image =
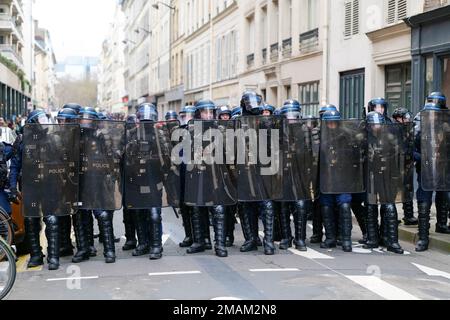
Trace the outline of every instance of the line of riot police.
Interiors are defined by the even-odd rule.
[[[49,125],[43,111],[35,110],[30,114],[16,161],[23,170],[24,213],[31,252],[29,267],[43,265],[43,253],[38,239],[43,216],[48,244],[47,259],[51,271],[59,268],[59,257],[72,256],[71,224],[75,232],[77,251],[72,260],[76,264],[97,255],[94,244],[93,217],[97,218],[106,264],[116,261],[113,213],[123,208],[126,242],[122,250],[132,252],[133,256],[149,255],[152,260],[161,258],[163,254],[161,209],[166,207],[179,208],[186,236],[180,244],[190,255],[213,249],[209,227],[214,229],[214,249],[217,257],[228,257],[227,248],[233,246],[235,225],[239,216],[245,241],[239,251],[244,252],[256,251],[262,245],[267,256],[275,253],[275,241],[280,241],[279,250],[286,250],[294,245],[297,250],[307,251],[306,232],[308,216],[313,219],[313,235],[310,240],[325,249],[341,246],[345,252],[352,252],[352,210],[364,237],[359,242],[369,249],[385,246],[388,250],[402,255],[403,251],[398,241],[398,217],[396,204],[403,203],[405,225],[419,224],[419,240],[416,250],[423,251],[428,249],[430,212],[433,191],[437,191],[438,232],[450,233],[447,221],[450,183],[446,176],[448,159],[446,138],[450,121],[445,98],[440,92],[431,94],[414,131],[411,113],[404,109],[395,109],[393,122],[387,115],[388,105],[384,99],[375,99],[369,102],[367,119],[342,120],[339,112],[333,104],[321,108],[320,117],[303,116],[299,101],[287,100],[279,110],[264,103],[261,96],[252,91],[246,91],[242,97],[240,107],[231,110],[226,107],[217,108],[211,100],[201,100],[194,106],[186,106],[179,114],[168,111],[165,122],[158,122],[158,111],[152,103],[141,104],[135,116],[130,116],[126,123],[102,119],[94,109],[71,104],[65,106],[58,115],[59,125]],[[413,215],[413,172],[415,162],[419,178],[419,189],[417,193],[419,221]],[[203,139],[200,146],[181,144],[187,136],[192,140]],[[254,150],[253,145],[264,148],[268,163]],[[206,161],[215,157],[219,153],[224,154],[223,162]],[[259,237],[259,219],[263,224],[264,240]],[[235,150],[244,150],[242,160]],[[231,137],[226,133],[230,130],[238,134]],[[294,221],[294,237],[290,222]],[[210,145],[215,141],[225,142],[221,144]],[[17,194],[17,188],[12,187],[13,195]],[[253,129],[257,134],[246,134]]]

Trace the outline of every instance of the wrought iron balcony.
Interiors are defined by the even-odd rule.
[[[292,53],[292,38],[289,38],[284,40],[283,41],[282,43],[283,57],[290,57]]]
[[[319,29],[317,28],[312,30],[311,30],[304,33],[300,34],[300,52],[305,53],[311,51],[313,51],[319,44]]]

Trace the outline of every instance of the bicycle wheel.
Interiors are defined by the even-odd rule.
[[[11,245],[13,240],[14,235],[13,234],[13,230],[11,222],[11,218],[0,206],[0,237],[1,237],[5,240],[8,245]]]
[[[11,290],[14,284],[16,277],[16,267],[15,256],[11,248],[1,237],[0,240],[0,255],[4,257],[0,259],[0,301],[7,296]]]

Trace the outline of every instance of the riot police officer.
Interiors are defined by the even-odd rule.
[[[414,208],[413,201],[410,201],[403,203],[403,207],[404,215],[403,221],[406,226],[411,226],[418,225],[418,219],[414,217]],[[399,108],[395,109],[392,117],[395,122],[398,123],[407,124],[412,122],[414,117],[412,113],[407,110],[409,109],[403,108]]]
[[[258,203],[246,202],[241,203],[242,212],[241,215],[241,222],[244,235],[246,240],[240,250],[242,252],[248,252],[257,250],[258,244],[260,240],[258,232],[258,217],[260,211],[264,224],[264,253],[267,255],[275,255],[274,236],[274,230],[275,208],[274,202],[270,200],[266,200]],[[241,100],[241,107],[242,117],[257,116],[261,115],[263,110],[263,106],[262,96],[253,91],[250,90],[243,93]]]
[[[232,116],[232,112],[227,106],[223,106],[219,108],[217,114],[217,118],[220,120],[230,120]]]
[[[364,248],[369,249],[378,248],[380,243],[380,237],[385,236],[384,243],[388,251],[398,254],[404,254],[403,250],[398,242],[398,218],[397,209],[395,203],[388,203],[386,204],[382,204],[380,210],[384,218],[384,224],[379,227],[378,222],[378,205],[368,205],[367,216],[367,233],[368,237]],[[368,124],[377,125],[382,125],[387,123],[384,115],[375,111],[373,111],[368,113],[366,120]],[[380,233],[379,230],[385,228],[384,232]],[[382,159],[375,159],[375,161],[379,161]]]
[[[324,242],[321,243],[320,247],[324,249],[335,248],[337,245],[337,229],[341,231],[342,248],[344,252],[352,252],[352,243],[351,239],[352,231],[352,227],[351,204],[352,198],[351,194],[322,194],[320,196],[320,200],[322,217],[325,228],[325,234],[326,238]],[[341,120],[341,114],[337,111],[325,111],[322,116],[322,126],[327,125],[327,122],[332,121],[337,121]],[[336,205],[339,210],[339,216],[336,220],[334,206]],[[337,221],[341,227],[336,229]],[[325,159],[321,159],[321,161],[326,161]]]
[[[392,122],[388,115],[389,104],[388,103],[385,99],[380,97],[381,98],[375,98],[368,102],[368,108],[367,108],[369,112],[375,112],[379,113],[383,115],[387,123],[391,123]]]
[[[178,119],[178,115],[176,111],[171,110],[169,111],[165,114],[165,120],[168,121],[177,121]]]
[[[180,165],[181,193],[182,197],[180,203],[180,212],[182,217],[185,234],[185,238],[179,245],[179,247],[184,248],[188,248],[192,246],[194,241],[193,238],[192,223],[191,218],[192,212],[192,208],[187,206],[184,201],[185,185],[186,163],[182,162]],[[187,130],[189,122],[195,118],[196,108],[193,106],[185,106],[180,112],[180,123],[182,128]]]
[[[48,270],[58,270],[59,268],[60,241],[59,224],[58,217],[52,212],[44,212],[45,215],[44,220],[46,227],[45,234],[48,242],[47,253]],[[28,268],[31,268],[43,265],[43,257],[44,257],[40,243],[41,219],[37,217],[25,217],[25,228],[30,247],[30,259],[28,263]],[[41,109],[36,109],[30,113],[26,124],[48,125],[48,118],[45,112]],[[22,153],[24,149],[23,145],[21,142],[20,151],[16,154],[18,168],[22,169]],[[11,190],[14,197],[17,193],[16,181],[17,175],[13,173],[15,177],[11,183]]]
[[[418,176],[419,187],[417,191],[419,230],[419,240],[416,245],[416,252],[422,252],[428,250],[429,244],[430,212],[432,203],[433,191],[426,191],[422,188],[421,165],[421,135],[420,124],[416,124],[416,135],[414,157],[416,164],[416,168]],[[436,200],[437,218],[436,231],[444,233],[450,234],[450,229],[446,224],[447,221],[449,192],[444,192],[436,192]],[[422,111],[438,111],[448,110],[445,95],[440,92],[434,92],[427,97],[427,102]]]
[[[116,259],[115,248],[115,242],[113,230],[113,214],[115,213],[108,210],[97,210],[83,209],[73,216],[73,221],[77,245],[77,251],[72,260],[73,264],[88,260],[97,253],[93,246],[94,238],[92,225],[93,215],[97,218],[104,249],[104,257],[106,263],[115,263]],[[96,154],[100,150],[106,147],[105,137],[97,133],[95,120],[99,120],[98,115],[94,108],[88,107],[83,107],[80,111],[80,125],[82,129],[82,138],[85,142],[84,148],[84,152]],[[93,181],[99,178],[95,176],[84,176],[85,178],[80,180],[80,189],[90,188],[99,181]],[[83,193],[87,194],[86,189]]]
[[[73,250],[74,248],[72,244],[71,234],[72,224],[70,216],[60,216],[59,219],[60,241],[60,257],[64,257],[73,256]],[[74,104],[66,105],[59,111],[57,116],[57,120],[59,124],[74,124],[78,123],[78,111],[82,108],[78,105]]]
[[[292,246],[292,236],[290,224],[291,220],[291,213],[294,218],[295,228],[295,234],[294,243],[297,250],[302,251],[307,251],[306,242],[306,232],[308,209],[312,206],[305,200],[298,200],[300,201],[286,202],[281,203],[281,213],[280,218],[282,234],[282,239],[280,243],[280,250],[286,250]],[[301,106],[299,102],[295,100],[287,100],[284,104],[280,112],[280,114],[286,118],[286,120],[296,120],[301,119]]]
[[[209,214],[212,214],[215,237],[215,252],[218,257],[228,257],[228,252],[226,248],[226,240],[225,221],[226,209],[224,205],[216,205],[214,206],[205,206],[201,207],[197,206],[192,206],[192,225],[194,241],[193,245],[187,250],[187,254],[193,254],[203,252],[207,249],[207,241],[210,242],[210,237]],[[209,100],[201,100],[196,103],[196,110],[195,119],[199,120],[210,121],[215,120],[217,109],[214,103]],[[202,175],[198,177],[204,177]]]

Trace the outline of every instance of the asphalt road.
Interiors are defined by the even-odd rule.
[[[50,272],[45,267],[32,270],[25,270],[26,256],[18,260],[19,271],[14,289],[8,298],[12,300],[29,299],[67,299],[71,300],[86,299],[180,299],[199,300],[220,298],[225,299],[266,299],[271,300],[328,299],[450,299],[450,255],[435,251],[417,254],[411,244],[401,243],[407,251],[405,255],[400,256],[383,251],[371,251],[355,246],[354,253],[345,253],[340,250],[321,250],[318,245],[310,245],[307,254],[293,250],[278,253],[274,256],[265,256],[261,248],[259,252],[243,254],[238,251],[243,239],[239,224],[237,228],[235,247],[230,249],[228,258],[222,259],[215,257],[213,251],[191,256],[177,246],[184,236],[181,221],[176,219],[171,210],[164,210],[164,258],[158,261],[151,261],[146,257],[135,258],[121,250],[124,240],[117,247],[118,260],[116,264],[106,265],[103,260],[101,246],[96,242],[99,256],[76,266],[67,258],[62,259],[60,271]],[[117,212],[115,219],[116,236],[123,235],[122,214]],[[354,227],[354,240],[360,239],[359,229]]]

